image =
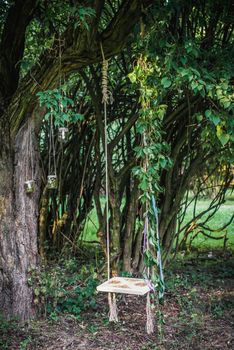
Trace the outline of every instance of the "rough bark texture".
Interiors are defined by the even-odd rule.
[[[9,143],[9,138],[7,135],[7,129],[5,125],[1,125],[1,136],[0,140],[1,144],[0,173],[0,254],[1,258],[0,263],[0,309],[4,311],[9,310],[11,307],[13,296],[12,279],[8,270],[14,270],[15,262],[14,256],[16,251],[14,236],[14,220],[12,204],[13,195],[12,191],[13,185],[13,181],[12,177],[13,173],[13,167]]]
[[[37,142],[35,136],[34,117],[29,122],[20,129],[17,135],[13,149],[14,151],[14,160],[11,156],[13,152],[5,152],[4,158],[5,162],[1,157],[1,184],[0,186],[2,207],[1,211],[0,240],[0,286],[1,290],[0,297],[0,306],[1,310],[6,317],[18,316],[23,320],[33,316],[34,312],[32,291],[27,284],[27,273],[29,269],[35,269],[38,263],[37,240],[38,201],[40,190],[40,172],[39,165],[37,161],[38,157]],[[26,164],[28,161],[27,148],[30,128],[32,131],[32,138],[34,145],[32,149],[32,155],[34,159],[34,178],[36,181],[35,192],[31,194],[25,194],[24,183],[26,179]]]

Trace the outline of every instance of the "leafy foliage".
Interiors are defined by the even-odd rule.
[[[169,145],[164,142],[162,138],[163,133],[162,128],[162,120],[166,110],[167,106],[158,102],[158,92],[151,83],[154,72],[154,68],[151,62],[146,60],[148,59],[142,56],[135,67],[133,72],[128,75],[133,84],[134,82],[140,93],[139,102],[141,107],[139,111],[139,117],[136,124],[136,130],[141,139],[141,145],[136,147],[135,150],[136,158],[139,159],[140,165],[133,168],[133,174],[139,178],[139,187],[142,191],[141,200],[143,204],[151,200],[151,193],[157,193],[162,190],[159,186],[160,171],[171,166],[170,158],[168,157]]]
[[[180,1],[171,1],[164,7],[169,11],[167,15],[170,19],[165,20],[165,11],[158,12],[158,19],[161,23],[154,26],[151,32],[146,39],[146,43],[150,57],[154,58],[155,71],[154,76],[154,82],[163,87],[161,91],[161,98],[171,100],[171,104],[175,106],[179,100],[185,99],[190,100],[192,96],[197,96],[200,101],[200,108],[199,121],[197,121],[197,127],[202,126],[203,130],[202,137],[202,142],[209,142],[212,147],[220,148],[234,141],[233,115],[234,109],[234,94],[232,81],[233,73],[231,68],[233,65],[233,38],[229,35],[229,41],[225,41],[225,37],[219,37],[218,33],[221,29],[223,19],[228,29],[229,18],[227,14],[230,3],[226,3],[219,14],[217,14],[221,21],[216,23],[209,22],[213,15],[218,9],[213,7],[210,1],[203,5],[208,15],[204,18],[199,12],[199,7],[192,9],[189,4],[182,6],[185,11],[191,11],[191,26],[198,25],[194,31],[188,24],[184,24],[183,30],[177,23],[177,36],[171,33],[170,21],[174,20],[174,16],[173,11],[181,11],[180,5]],[[209,23],[212,39],[207,39],[206,35],[201,31],[205,22]],[[181,12],[181,16],[185,21],[189,19],[186,14]],[[195,21],[194,16],[196,12],[198,22]],[[186,26],[186,31],[182,35],[180,31],[185,30]],[[220,36],[225,34],[220,31]],[[194,115],[190,115],[191,121]]]
[[[158,99],[158,92],[152,84],[152,76],[154,73],[154,68],[151,62],[147,61],[146,57],[141,56],[137,63],[133,72],[129,76],[130,80],[137,85],[140,93],[139,102],[140,106],[139,115],[136,125],[136,130],[141,138],[141,145],[135,148],[135,153],[141,164],[133,169],[133,174],[139,179],[139,189],[141,190],[140,201],[145,208],[144,219],[145,220],[144,234],[147,235],[146,240],[148,240],[148,248],[144,247],[144,261],[145,265],[151,272],[151,276],[146,276],[146,278],[150,278],[155,288],[159,289],[159,298],[163,297],[164,289],[164,283],[161,268],[161,259],[159,238],[156,234],[158,227],[158,221],[156,224],[157,213],[152,210],[152,197],[162,191],[159,185],[161,170],[169,168],[172,164],[168,156],[169,146],[163,141],[162,120],[166,110],[167,106],[160,103]],[[157,273],[154,272],[157,267]],[[149,227],[148,224],[148,216],[149,218]]]
[[[18,328],[18,324],[16,319],[10,321],[6,320],[2,314],[0,312],[0,348],[3,350],[8,350],[10,346],[11,342],[11,337],[9,337],[9,333],[13,332],[17,333],[16,332]]]
[[[39,98],[40,105],[46,107],[47,111],[45,115],[45,120],[49,120],[51,116],[52,117],[56,126],[63,126],[68,123],[75,123],[83,120],[83,115],[75,112],[75,105],[74,100],[66,96],[65,91],[58,89],[48,90],[37,94]]]
[[[81,28],[84,30],[89,30],[89,19],[95,16],[95,10],[90,7],[79,6],[72,4],[68,1],[54,0],[49,2],[42,0],[38,1],[38,6],[35,18],[31,22],[27,29],[26,42],[23,59],[20,63],[21,75],[23,77],[29,72],[30,72],[33,66],[39,65],[40,58],[47,50],[47,55],[56,56],[59,50],[59,45],[64,48],[65,44],[65,40],[62,36],[69,25],[74,27],[74,29]],[[1,6],[0,8],[0,19],[4,14],[3,9],[1,14]]]
[[[82,316],[82,311],[89,309],[96,309],[97,307],[95,298],[96,288],[98,282],[94,267],[90,266],[89,267],[83,266],[79,268],[75,259],[64,260],[64,265],[62,266],[51,267],[50,269],[46,269],[39,274],[35,271],[30,271],[30,276],[28,280],[29,285],[33,286],[34,296],[34,303],[42,309],[42,305],[45,311],[45,315],[51,319],[56,319],[61,314],[68,313],[73,315],[79,320]]]
[[[88,19],[95,15],[95,11],[92,7],[77,6],[67,1],[57,0],[53,0],[49,2],[40,1],[39,6],[41,14],[40,18],[44,26],[49,29],[53,28],[54,32],[58,31],[62,32],[66,29],[68,24],[72,24],[76,28],[79,26],[83,26],[85,30],[89,30]]]

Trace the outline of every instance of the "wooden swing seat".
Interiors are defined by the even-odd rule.
[[[134,278],[122,277],[114,277],[106,281],[97,287],[97,291],[101,292],[116,293],[128,294],[139,295],[143,295],[147,294],[150,290],[150,288],[147,284],[147,282],[143,279]]]

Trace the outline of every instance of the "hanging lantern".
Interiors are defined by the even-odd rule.
[[[66,127],[60,127],[58,130],[58,138],[60,142],[65,142],[67,140],[68,136],[68,128]]]
[[[33,180],[28,180],[24,182],[24,185],[25,191],[28,195],[29,194],[33,193],[35,190],[35,181]]]
[[[47,180],[47,188],[50,189],[57,189],[58,185],[58,182],[57,175],[48,175]]]

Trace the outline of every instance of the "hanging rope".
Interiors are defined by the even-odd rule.
[[[102,65],[102,102],[104,105],[104,109],[105,109],[105,106],[109,103],[111,96],[111,94],[109,90],[108,89],[108,60],[105,59],[104,51],[103,50],[102,44],[101,42],[101,46],[102,60],[103,58]],[[104,110],[104,116],[105,114],[106,116],[106,111]]]
[[[60,95],[59,102],[59,113],[64,111],[62,110],[64,109],[62,103],[62,50],[61,35],[59,30],[59,40],[58,38],[59,42],[59,91]]]
[[[107,263],[108,279],[110,279],[110,237],[109,218],[109,187],[108,168],[108,160],[107,133],[107,115],[106,102],[104,102],[104,126],[105,130],[104,135],[105,135],[104,139],[105,147],[104,153],[105,151],[105,183],[106,203],[106,225],[107,243]]]
[[[27,120],[27,128],[28,134],[26,140],[26,150],[25,165],[25,175],[26,181],[30,180],[28,179],[29,171],[29,164],[30,160],[29,155],[29,123]]]
[[[32,127],[29,122],[28,120],[27,123],[27,130],[26,147],[25,166],[25,171],[26,181],[35,179],[34,178],[34,167],[33,150],[32,131]]]
[[[51,149],[52,145],[51,134],[51,127],[52,119],[52,115],[50,115],[49,130],[49,156],[48,169],[48,173],[50,176],[51,172]]]
[[[159,299],[162,299],[164,295],[165,288],[164,279],[163,269],[162,264],[162,260],[160,244],[159,228],[159,224],[157,207],[155,198],[152,194],[152,203],[153,211],[155,216],[156,224],[156,229],[157,247],[157,260],[159,268],[160,285],[159,292]]]
[[[147,278],[146,282],[150,290],[147,294],[146,307],[146,317],[147,315],[146,328],[147,334],[152,334],[154,331],[154,322],[155,324],[154,315],[154,306],[151,302],[151,296],[150,294],[155,292],[155,289],[153,285],[150,280],[150,268],[148,265],[147,270]],[[145,254],[150,249],[149,245],[149,241],[148,237],[149,233],[149,229],[148,210],[148,206],[146,203],[146,209],[144,226],[143,245],[143,253]]]
[[[165,291],[164,278],[162,264],[161,250],[160,246],[159,225],[158,214],[156,202],[155,198],[152,194],[152,204],[153,212],[155,217],[156,229],[157,253],[157,263],[159,270],[159,289],[158,294],[159,300],[163,298],[164,292]],[[151,300],[151,293],[155,293],[155,289],[154,286],[150,280],[150,269],[148,265],[147,270],[147,285],[149,286],[150,292],[147,293],[146,311],[147,319],[146,326],[146,330],[148,334],[152,334],[154,331],[155,320],[154,311],[155,307]],[[143,242],[143,253],[147,253],[150,249],[148,236],[149,232],[148,208],[148,204],[146,204],[145,221],[144,225]],[[144,164],[145,172],[148,168],[148,160],[147,156]],[[143,136],[144,144],[146,146],[146,140],[145,135]]]
[[[147,286],[148,284],[150,290],[147,294],[146,307],[146,317],[147,315],[146,328],[147,334],[152,334],[154,331],[154,322],[155,324],[154,315],[154,306],[151,302],[151,293],[154,292],[154,287],[151,282],[150,277],[150,268],[151,267],[147,266]],[[146,253],[150,251],[149,240],[149,221],[148,216],[149,206],[147,201],[146,204],[145,216],[144,231],[144,253]],[[147,154],[143,164],[143,165],[145,173],[147,173],[149,165],[149,160]],[[147,141],[146,134],[144,131],[143,138],[143,146],[146,147],[147,145]]]
[[[51,157],[53,161],[53,175],[57,176],[56,163],[55,145],[54,138],[53,118],[52,110],[50,116],[49,134],[49,160],[48,169],[49,175],[52,175],[52,170]]]
[[[105,166],[105,185],[106,207],[106,240],[107,262],[107,275],[109,280],[111,276],[110,263],[110,239],[109,216],[109,188],[108,165],[108,151],[107,128],[107,105],[109,102],[111,95],[108,89],[108,62],[105,58],[102,43],[100,44],[103,62],[102,63],[102,102],[104,106],[104,144]],[[118,322],[117,309],[116,298],[115,293],[108,293],[109,313],[109,322]]]
[[[106,207],[106,242],[107,248],[106,246],[107,254],[107,269],[108,281],[110,278],[110,240],[109,219],[109,188],[108,167],[108,150],[107,129],[107,105],[109,101],[107,85],[108,85],[108,62],[105,58],[102,45],[101,43],[101,49],[103,61],[102,66],[102,102],[104,106],[104,145],[105,167],[105,185]]]
[[[30,154],[31,166],[31,178],[33,181],[34,177],[34,164],[33,149],[32,131],[32,126],[30,126],[29,129],[29,150]]]

